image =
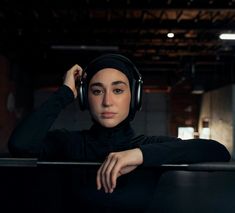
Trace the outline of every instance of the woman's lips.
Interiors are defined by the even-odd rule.
[[[103,112],[102,114],[101,112],[101,117],[105,119],[109,119],[113,118],[116,114],[117,113],[111,112]]]

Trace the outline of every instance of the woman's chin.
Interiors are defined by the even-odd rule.
[[[118,125],[120,122],[116,121],[112,119],[104,119],[106,120],[102,119],[103,120],[99,122],[103,127],[108,128],[112,128]]]

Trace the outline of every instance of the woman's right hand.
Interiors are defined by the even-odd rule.
[[[76,98],[77,98],[78,93],[77,95],[76,81],[81,78],[83,70],[79,65],[75,64],[74,66],[67,71],[65,75],[63,84],[67,86],[73,91],[75,99]]]

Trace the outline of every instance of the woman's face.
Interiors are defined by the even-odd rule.
[[[121,122],[128,116],[129,112],[131,97],[131,93],[128,79],[125,74],[115,69],[111,68],[106,68],[101,70],[94,75],[90,81],[88,89],[88,99],[90,108],[90,112],[93,118],[103,126],[107,128],[111,128],[116,126]]]

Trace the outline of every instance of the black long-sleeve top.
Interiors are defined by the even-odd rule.
[[[64,129],[60,130],[48,131],[61,111],[65,107],[74,100],[74,96],[72,92],[68,87],[64,85],[57,90],[41,107],[33,112],[30,116],[26,118],[16,127],[11,136],[8,145],[11,155],[19,157],[38,157],[42,159],[64,160],[75,161],[98,161],[102,162],[109,153],[112,152],[136,148],[140,148],[143,154],[143,166],[157,166],[166,163],[194,163],[218,161],[230,161],[230,155],[225,146],[213,140],[194,139],[190,140],[182,140],[178,138],[162,136],[148,136],[142,135],[136,136],[129,122],[124,122],[113,128],[105,128],[96,123],[88,130],[76,131],[68,131]]]
[[[127,120],[115,127],[107,129],[96,123],[88,130],[78,131],[57,130],[48,131],[61,111],[65,107],[74,100],[74,96],[71,90],[66,86],[62,86],[38,109],[20,123],[11,135],[9,142],[9,150],[13,157],[37,157],[41,159],[69,161],[95,161],[102,162],[110,152],[120,151],[139,147],[143,154],[143,167],[154,166],[158,166],[165,163],[193,163],[217,161],[230,161],[230,155],[226,148],[218,142],[211,140],[203,140],[199,139],[189,140],[183,140],[173,137],[136,135]],[[66,208],[72,204],[72,208],[84,209],[89,212],[145,212],[148,207],[151,203],[155,204],[153,197],[157,190],[157,183],[161,175],[161,171],[149,170],[136,170],[119,178],[118,185],[112,194],[106,194],[101,191],[97,191],[95,183],[96,171],[86,168],[85,173],[83,169],[73,168],[69,173],[69,179],[65,182],[66,186],[70,191],[65,193],[68,198],[70,205],[65,204]]]

